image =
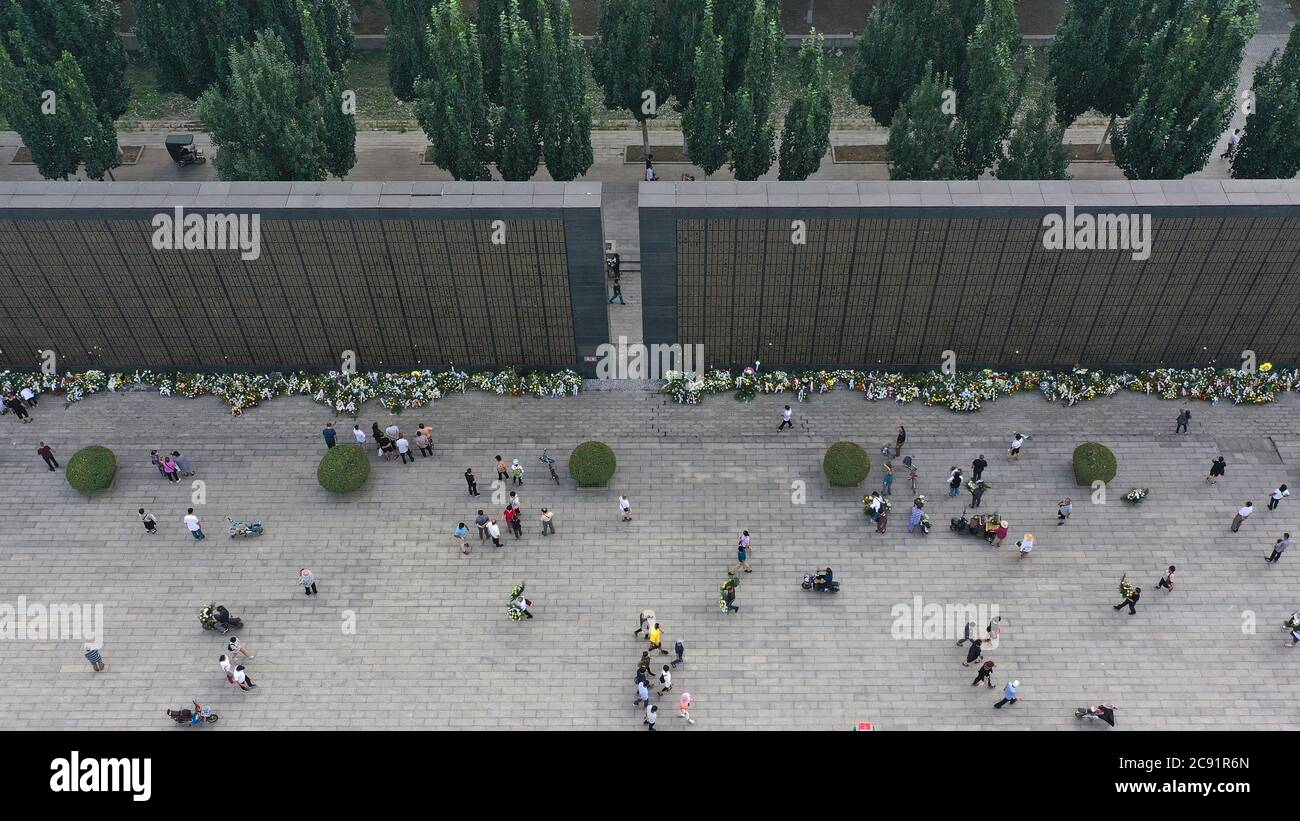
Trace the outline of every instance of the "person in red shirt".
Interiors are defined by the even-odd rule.
[[[520,539],[522,535],[522,526],[519,516],[519,511],[512,506],[508,506],[505,510],[503,514],[508,526],[514,534],[516,539]]]
[[[39,445],[37,452],[46,463],[50,471],[56,470],[60,465],[55,458],[53,449],[48,445],[42,441]]]

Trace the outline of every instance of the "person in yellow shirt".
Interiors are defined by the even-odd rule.
[[[650,650],[658,649],[662,655],[668,655],[668,651],[662,648],[662,633],[661,626],[657,623],[655,623],[649,633],[649,638]]]

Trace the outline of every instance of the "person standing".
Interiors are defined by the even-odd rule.
[[[1217,483],[1217,479],[1226,474],[1226,460],[1222,455],[1218,455],[1213,462],[1208,476],[1206,481],[1209,483]]]
[[[995,532],[996,546],[1000,547],[1003,543],[1009,532],[1009,523],[1005,520],[1001,520]]]
[[[519,512],[520,507],[520,500],[515,491],[511,491],[508,500],[508,506]]]
[[[974,486],[971,490],[972,496],[971,508],[979,508],[981,505],[982,497],[988,488],[987,484],[981,481],[975,481]]]
[[[995,662],[989,660],[984,662],[977,672],[977,676],[971,686],[979,685],[982,681],[986,683],[988,688],[993,688],[992,672],[995,667]]]
[[[889,513],[883,506],[876,517],[876,533],[881,534],[885,533],[889,517]]]
[[[464,474],[467,484],[470,497],[475,497],[479,495],[476,479],[472,467],[468,467]]]
[[[180,470],[178,464],[174,461],[170,455],[165,455],[162,461],[164,473],[167,479],[173,483],[180,483]]]
[[[904,426],[900,424],[897,433],[893,455],[896,458],[901,456],[901,450],[906,440],[906,431]]]
[[[694,700],[690,692],[683,692],[679,699],[679,717],[687,719],[688,724],[694,725],[695,720],[690,717],[689,710]]]
[[[465,522],[460,522],[454,533],[454,539],[460,544],[460,551],[462,555],[468,556],[470,552],[470,544],[468,540],[469,533]]]
[[[622,517],[622,522],[631,521],[632,517],[630,510],[630,501],[627,493],[621,495],[619,502],[619,507]]]
[[[495,520],[489,519],[487,526],[488,533],[493,542],[494,546],[499,548],[503,546],[500,541],[500,530]]]
[[[918,501],[914,500],[914,505],[910,512],[908,530],[909,533],[913,532],[914,528],[922,523],[924,515],[923,505]]]
[[[433,456],[432,441],[428,434],[422,430],[417,432],[415,439],[415,443],[422,455],[422,458]]]
[[[157,520],[152,513],[147,513],[143,507],[138,510],[141,521],[147,534],[156,535],[156,526]]]
[[[640,612],[639,617],[639,627],[634,633],[634,637],[638,637],[644,632],[647,636],[655,623],[655,614],[653,610],[647,609]]]
[[[1072,514],[1072,500],[1068,497],[1058,501],[1058,526],[1064,525]]]
[[[1018,461],[1020,458],[1020,451],[1026,439],[1018,432],[1013,435],[1008,453],[1008,461]]]
[[[745,529],[740,536],[737,548],[737,563],[730,572],[734,573],[742,569],[746,572],[752,572],[752,569],[748,563],[747,560],[750,549],[750,533]]]
[[[328,422],[322,430],[322,436],[328,449],[334,447],[336,443],[336,433],[333,422]]]
[[[892,485],[894,478],[892,461],[886,460],[883,466],[882,489],[883,495],[891,495]]]
[[[1284,533],[1280,539],[1276,541],[1272,549],[1270,556],[1266,558],[1266,562],[1275,563],[1279,560],[1281,555],[1291,546],[1291,537],[1289,533]]]
[[[511,468],[512,484],[520,486],[524,484],[523,478],[524,474],[524,469],[517,458],[512,461]]]
[[[356,424],[354,424],[354,436],[356,444],[360,446],[364,449],[368,441],[366,433]]]
[[[1167,570],[1166,574],[1161,578],[1158,584],[1158,589],[1163,589],[1167,592],[1171,592],[1173,587],[1172,578],[1176,570],[1175,565],[1170,565]]]
[[[184,521],[188,529],[196,540],[202,540],[206,538],[205,534],[203,533],[201,523],[199,519],[194,513],[194,508],[188,508]]]
[[[395,440],[401,436],[400,429],[394,422],[385,428],[385,435],[391,440]]]
[[[91,665],[95,672],[101,672],[106,669],[106,665],[102,658],[100,649],[96,647],[90,642],[85,642],[82,647],[84,656]]]
[[[1025,533],[1021,540],[1017,544],[1019,551],[1019,559],[1022,560],[1027,557],[1034,547],[1034,538],[1032,533]]]
[[[508,472],[508,466],[501,455],[496,455],[496,468],[498,480],[502,481],[506,481],[509,479]]]
[[[1000,708],[1007,704],[1014,704],[1018,699],[1019,680],[1014,680],[1009,682],[1004,688],[1003,697],[999,702],[995,703],[995,708]]]
[[[173,451],[171,454],[179,470],[179,473],[182,478],[191,476],[195,473],[189,460],[178,451]]]
[[[1282,484],[1270,494],[1270,501],[1268,505],[1268,510],[1273,510],[1278,507],[1282,499],[1289,496],[1290,492],[1286,484]]]
[[[1231,532],[1238,532],[1241,525],[1253,512],[1253,502],[1247,501],[1243,507],[1239,509],[1233,519],[1231,526]]]
[[[43,459],[50,471],[55,471],[59,466],[59,462],[54,458],[54,449],[41,440],[36,451]]]
[[[786,405],[782,413],[782,421],[778,427],[778,433],[788,427],[792,427],[792,411],[791,406]]]
[[[1177,418],[1176,433],[1186,433],[1188,424],[1192,415],[1190,409],[1183,409],[1179,414]]]
[[[490,517],[485,514],[483,509],[478,510],[474,521],[481,541],[488,539],[487,526]]]
[[[21,399],[16,396],[10,396],[5,400],[5,404],[14,412],[16,418],[20,419],[22,423],[30,423],[32,420],[25,407]]]
[[[982,639],[976,638],[972,638],[970,646],[967,656],[966,661],[962,662],[962,666],[968,666],[980,658],[982,654]]]
[[[241,690],[246,692],[257,686],[247,674],[246,669],[242,664],[235,668],[234,675],[234,680]]]
[[[224,673],[229,684],[235,684],[234,673],[234,668],[229,658],[224,654],[219,657],[219,664]]]
[[[1237,128],[1230,134],[1225,152],[1221,154],[1221,158],[1232,159],[1238,146],[1243,129]]]
[[[397,439],[395,443],[403,465],[414,462],[414,456],[409,452],[410,445],[409,441],[403,436]]]
[[[314,594],[318,594],[316,583],[313,574],[309,569],[304,567],[300,571],[298,582],[304,589],[304,593],[309,596]]]
[[[505,516],[507,523],[517,540],[521,539],[523,530],[520,511],[512,506],[508,506],[505,511]]]
[[[1127,605],[1129,608],[1129,615],[1134,615],[1136,603],[1140,600],[1141,587],[1134,587],[1132,593],[1127,596],[1118,604],[1112,607],[1118,611]]]
[[[674,642],[674,649],[675,659],[671,662],[671,666],[675,667],[684,662],[684,655],[685,649],[683,640],[679,638]]]
[[[34,407],[38,405],[38,400],[36,395],[29,386],[23,386],[19,392],[19,396],[24,404],[29,407]]]
[[[542,531],[543,536],[556,534],[553,524],[554,513],[548,509],[543,508],[541,513]]]
[[[954,466],[950,474],[948,495],[951,497],[957,496],[962,485],[962,474],[960,469]]]
[[[655,725],[657,720],[657,707],[653,705],[648,705],[645,709],[645,716],[643,722],[649,731],[655,731],[656,729]]]
[[[980,481],[984,470],[988,465],[984,454],[980,454],[977,459],[972,462],[972,467],[973,471],[972,476],[972,480],[976,482]]]

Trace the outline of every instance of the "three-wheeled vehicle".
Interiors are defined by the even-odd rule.
[[[167,136],[165,142],[167,150],[172,159],[180,166],[206,163],[206,159],[201,148],[194,145],[193,134],[171,134]]]

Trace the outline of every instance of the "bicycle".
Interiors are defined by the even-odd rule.
[[[914,494],[916,490],[916,482],[918,475],[918,470],[913,464],[911,455],[903,458],[903,463],[909,470],[909,479],[910,489]]]
[[[543,453],[539,460],[540,461],[547,465],[551,477],[558,487],[560,480],[554,466],[555,460],[548,455],[548,449],[544,449]]]

